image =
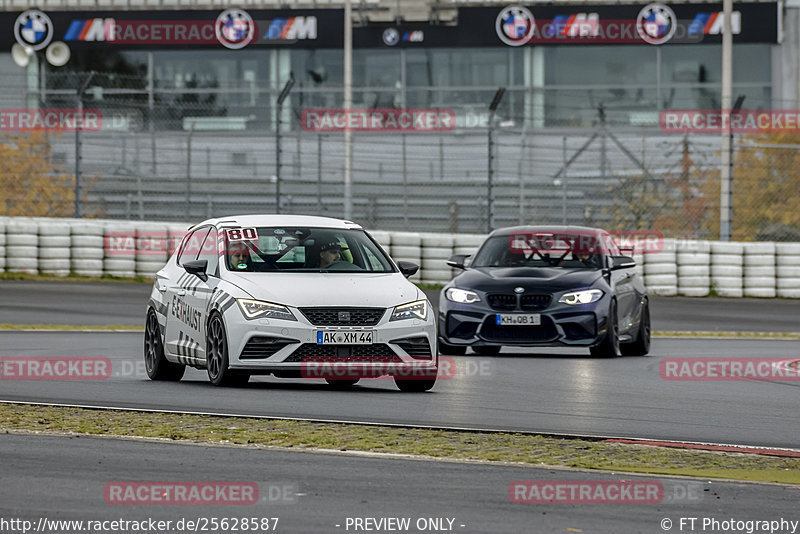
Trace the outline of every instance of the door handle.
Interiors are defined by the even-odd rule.
[[[184,296],[186,295],[186,291],[182,289],[180,290],[178,290],[177,293],[178,296]]]

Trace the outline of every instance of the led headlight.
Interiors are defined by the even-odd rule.
[[[428,305],[426,299],[417,301],[395,307],[389,321],[409,319],[415,318],[425,320],[427,316]]]
[[[567,293],[566,293],[560,298],[558,302],[570,305],[588,304],[599,300],[603,295],[602,291],[598,289],[592,289]]]
[[[459,303],[472,303],[481,301],[478,294],[472,291],[452,287],[445,290],[445,296],[448,300]]]
[[[244,299],[237,299],[237,302],[242,312],[247,319],[264,318],[270,318],[297,321],[294,315],[284,306],[272,303],[254,300]]]

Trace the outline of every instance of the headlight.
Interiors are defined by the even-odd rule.
[[[395,307],[395,308],[390,318],[390,321],[418,318],[418,319],[425,320],[427,316],[427,311],[428,307],[427,300],[421,300]]]
[[[451,287],[453,288],[449,288],[445,291],[445,295],[448,300],[459,303],[472,303],[481,301],[478,294],[472,291]]]
[[[237,299],[237,302],[242,312],[247,319],[264,318],[270,318],[296,321],[294,315],[284,306],[267,302],[245,299]]]
[[[567,293],[560,298],[558,302],[570,305],[588,304],[599,300],[603,295],[603,291],[596,289],[589,289],[591,290],[586,290]]]

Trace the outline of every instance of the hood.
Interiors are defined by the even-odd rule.
[[[482,291],[499,291],[508,290],[514,287],[524,287],[526,291],[533,290],[548,291],[552,292],[592,287],[598,279],[602,278],[602,271],[593,269],[571,269],[548,267],[483,267],[468,270],[459,275],[453,280],[452,285]]]
[[[400,273],[351,274],[337,273],[245,273],[227,273],[226,280],[248,293],[252,298],[295,307],[318,306],[390,307],[426,298],[424,294]]]

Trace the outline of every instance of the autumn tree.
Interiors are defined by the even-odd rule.
[[[733,206],[732,239],[738,241],[768,240],[785,241],[800,239],[800,135],[795,133],[748,134],[737,144],[733,172]],[[715,199],[704,224],[713,235],[719,235],[719,193],[720,189],[719,174],[715,173],[704,188],[707,195]]]
[[[0,139],[0,215],[11,216],[43,216],[60,217],[72,215],[74,211],[74,175],[65,174],[51,162],[51,146],[44,132],[36,133],[7,135]]]

